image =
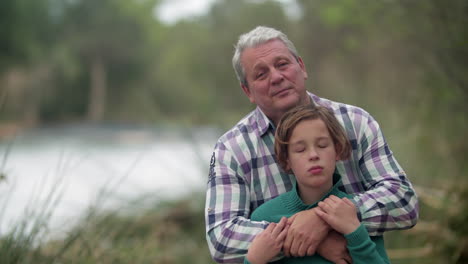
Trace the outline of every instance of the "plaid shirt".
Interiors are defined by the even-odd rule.
[[[249,221],[252,211],[265,202],[291,189],[295,180],[294,175],[285,173],[276,162],[274,151],[274,126],[258,107],[218,140],[211,159],[207,190],[205,211],[207,240],[213,259],[221,263],[242,263],[248,248],[255,235],[264,230],[269,223]],[[405,173],[395,159],[385,140],[377,122],[361,108],[331,101],[309,93],[314,103],[332,109],[335,115],[344,128],[352,146],[351,158],[345,161],[339,161],[336,165],[337,172],[342,176],[342,187],[346,193],[351,194],[358,209],[359,217],[368,230],[370,235],[381,235],[384,231],[409,228],[415,225],[418,217],[418,204],[417,197]]]

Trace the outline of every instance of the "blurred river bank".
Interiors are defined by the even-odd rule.
[[[106,208],[114,208],[131,200],[146,196],[152,199],[172,199],[195,192],[204,192],[210,156],[216,140],[220,136],[220,131],[207,127],[150,127],[115,124],[75,124],[71,125],[39,128],[18,133],[15,137],[0,141],[0,152],[3,160],[1,170],[3,177],[0,183],[0,233],[4,233],[28,215],[29,211],[40,208],[44,203],[54,207],[49,226],[53,231],[66,223],[65,228],[71,224],[91,206],[97,204]],[[52,206],[50,199],[57,199]],[[53,192],[57,197],[50,197]]]

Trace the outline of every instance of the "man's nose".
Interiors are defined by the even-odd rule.
[[[282,74],[278,69],[274,68],[271,71],[271,83],[273,84],[277,84],[281,82],[284,78]]]

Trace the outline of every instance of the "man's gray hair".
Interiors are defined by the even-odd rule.
[[[273,28],[263,26],[259,26],[247,33],[241,35],[235,47],[234,55],[232,59],[232,63],[237,77],[241,84],[248,87],[244,68],[241,63],[241,55],[243,51],[247,48],[253,48],[272,40],[277,39],[281,41],[285,44],[288,49],[297,60],[299,56],[297,51],[294,45],[288,38],[285,34],[278,30]]]

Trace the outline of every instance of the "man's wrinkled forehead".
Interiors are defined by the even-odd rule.
[[[254,65],[264,63],[270,60],[276,61],[282,59],[295,59],[294,55],[280,39],[274,39],[254,47],[245,48],[241,55],[241,63],[245,68],[245,61],[247,56],[252,61],[254,61]]]

